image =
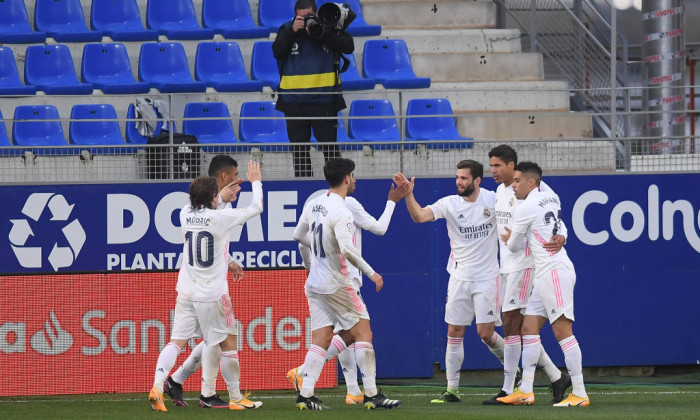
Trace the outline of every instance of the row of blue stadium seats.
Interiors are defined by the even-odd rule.
[[[90,18],[90,30],[86,24],[80,0],[35,0],[34,21],[36,31],[31,28],[24,0],[1,0],[0,5],[0,43],[43,43],[49,36],[60,42],[100,42],[103,36],[109,36],[115,41],[157,41],[160,34],[171,40],[200,40],[213,39],[215,34],[220,34],[225,38],[264,38],[277,31],[280,25],[290,19],[293,12],[294,0],[260,0],[258,12],[259,27],[253,20],[248,0],[202,0],[202,26],[198,23],[192,0],[148,0],[146,11],[146,30],[143,26],[137,0],[92,0]],[[359,0],[346,0],[358,15],[348,31],[357,36],[380,35],[381,26],[367,24],[363,18]],[[330,1],[320,0],[319,5]]]
[[[85,44],[83,49],[81,69],[82,82],[78,80],[69,49],[65,44],[35,45],[27,47],[24,65],[24,78],[26,85],[21,84],[13,52],[9,47],[0,47],[0,95],[34,95],[38,89],[50,95],[92,94],[93,89],[99,89],[106,94],[122,94],[147,93],[153,87],[164,93],[193,92],[205,92],[208,86],[222,92],[261,91],[263,86],[269,86],[275,89],[279,83],[279,70],[273,55],[270,41],[258,41],[253,46],[250,72],[253,80],[248,78],[239,46],[234,42],[202,42],[198,44],[195,60],[195,80],[192,79],[184,46],[179,43],[145,43],[141,45],[138,67],[139,82],[134,79],[126,47],[121,43]],[[364,77],[360,77],[353,55],[348,55],[351,65],[341,76],[343,90],[373,89],[377,82],[388,88],[422,88],[430,86],[430,79],[417,77],[412,68],[407,46],[403,40],[370,40],[365,43],[362,70]]]
[[[239,137],[235,135],[228,107],[224,102],[204,102],[187,104],[184,112],[183,133],[196,136],[200,144],[207,145],[218,144],[245,145],[265,143],[289,143],[283,114],[275,109],[275,101],[258,102],[246,102],[241,105],[238,131]],[[114,106],[107,104],[82,104],[73,106],[70,118],[68,143],[80,146],[90,146],[93,153],[101,151],[94,146],[121,146],[145,144],[148,140],[136,130],[134,105],[129,106],[126,117],[126,144],[122,135]],[[401,140],[398,124],[391,102],[387,100],[354,100],[350,106],[347,133],[342,117],[338,121],[338,142],[397,142]],[[21,104],[15,108],[11,143],[8,137],[0,114],[0,146],[19,146],[26,147],[67,145],[57,109],[51,105],[30,106]],[[407,115],[415,118],[406,118],[406,141],[435,140],[474,140],[459,135],[449,100],[440,98],[436,99],[412,99],[407,106]],[[432,144],[428,147],[450,148],[459,147],[460,143]],[[16,154],[22,153],[22,149],[3,149],[0,154]],[[33,149],[36,154],[55,153],[57,149]],[[157,133],[162,127],[162,121],[156,128]]]

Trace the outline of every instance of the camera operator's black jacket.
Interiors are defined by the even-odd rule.
[[[326,27],[324,33],[320,39],[311,39],[304,29],[296,33],[291,29],[293,21],[289,21],[280,27],[276,38],[272,46],[274,56],[278,63],[281,77],[279,89],[280,94],[275,108],[283,112],[298,112],[301,103],[308,109],[309,105],[317,105],[325,110],[330,106],[336,107],[334,112],[344,109],[346,105],[342,95],[332,95],[336,87],[335,67],[333,62],[335,54],[351,54],[354,50],[353,38],[345,32],[334,28]],[[296,95],[288,92],[306,92],[302,95]],[[310,94],[318,91],[318,95]]]

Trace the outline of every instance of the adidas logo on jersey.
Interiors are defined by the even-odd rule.
[[[556,310],[554,309],[552,309],[551,314],[555,314],[556,312]]]
[[[488,313],[488,315],[494,315],[493,311],[491,309]]]
[[[510,299],[512,300],[508,303],[512,304],[516,304],[515,303],[514,299]]]
[[[459,214],[458,219],[464,219],[464,218],[463,214]]]

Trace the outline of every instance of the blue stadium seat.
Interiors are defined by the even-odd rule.
[[[261,91],[263,87],[263,83],[259,81],[253,81],[249,79],[246,73],[244,63],[240,49],[237,43],[233,42],[203,42],[198,45],[196,54],[195,65],[195,76],[196,80],[205,81],[208,87],[213,87],[220,92],[244,92]]]
[[[251,61],[251,78],[262,82],[264,86],[269,86],[276,90],[280,81],[280,76],[277,61],[273,56],[272,47],[273,41],[258,41],[253,45]]]
[[[8,148],[13,146],[8,138],[4,120],[1,111],[0,113],[0,157],[4,157],[15,156],[22,154],[24,150],[17,148]]]
[[[114,41],[158,41],[158,31],[153,29],[145,29],[142,23],[137,0],[92,0],[90,23],[92,29],[102,31],[104,35],[108,36]]]
[[[263,101],[259,102],[246,102],[241,105],[239,125],[239,137],[242,142],[255,143],[289,143],[289,139],[287,133],[283,113],[275,109],[276,103],[271,101]],[[289,146],[284,146],[280,149],[288,152]],[[261,150],[272,150],[272,148],[261,147]],[[248,118],[267,118],[265,119],[246,119]],[[280,150],[279,148],[273,148],[276,150]]]
[[[349,136],[356,141],[376,141],[380,142],[395,141],[400,141],[401,137],[391,102],[387,100],[356,100],[351,103],[349,115],[351,117],[348,124]],[[388,118],[378,118],[356,119],[352,117],[378,117],[385,116]]]
[[[438,98],[434,99],[413,99],[409,101],[407,107],[406,130],[406,141],[425,140],[473,140],[473,138],[462,137],[457,130],[452,108],[448,100],[443,98]],[[427,143],[428,148],[438,148],[442,149],[455,148],[461,148],[464,143]],[[423,115],[441,115],[439,116],[431,117],[409,118],[412,116],[420,116]],[[469,142],[466,147],[471,149],[473,142]]]
[[[179,43],[144,43],[141,45],[138,69],[139,79],[150,84],[160,90],[161,93],[194,92],[206,92],[206,83],[193,80],[189,70],[187,58],[183,45]]]
[[[39,45],[27,47],[25,60],[24,77],[26,83],[34,86],[48,95],[60,95],[65,94],[69,95],[92,94],[93,88],[92,84],[79,82],[77,78],[69,48],[66,44],[55,44],[51,45]]]
[[[5,0],[0,3],[0,43],[43,43],[46,39],[46,33],[42,32],[35,32],[30,26],[24,0]]]
[[[36,87],[32,86],[26,86],[21,83],[17,69],[13,51],[8,47],[0,47],[0,95],[34,95],[36,92]]]
[[[197,20],[192,0],[148,0],[147,7],[147,17],[146,19],[148,28],[157,29],[161,35],[167,36],[169,40],[198,40],[213,39],[215,33],[214,29],[201,27]]]
[[[226,104],[222,102],[202,102],[200,103],[188,103],[185,108],[184,114],[183,129],[184,133],[196,136],[199,144],[210,144],[223,143],[234,144],[238,142],[234,132],[230,115],[229,110]],[[202,148],[207,152],[222,152],[221,147],[205,147]],[[196,120],[190,120],[190,118],[199,118]]]
[[[413,70],[407,46],[403,40],[367,40],[364,45],[362,68],[364,77],[372,78],[378,83],[383,84],[385,88],[392,89],[421,88],[426,88],[430,86],[430,78],[417,77]]]
[[[140,134],[135,125],[135,108],[133,104],[129,104],[127,111],[126,119],[131,121],[126,121],[126,127],[125,131],[126,135],[126,142],[132,144],[147,144],[147,137]],[[155,133],[160,133],[164,127],[164,121],[158,121],[155,129]],[[159,118],[162,118],[162,115],[156,109],[156,113]],[[177,129],[175,124],[173,121],[173,130],[175,133]]]
[[[106,43],[102,44],[85,44],[83,50],[81,76],[83,81],[93,84],[96,89],[100,89],[104,94],[122,94],[145,93],[149,92],[150,84],[143,82],[137,82],[134,78],[126,47],[120,43]]]
[[[271,31],[268,27],[258,26],[253,20],[251,10],[248,0],[204,0],[202,6],[202,23],[204,27],[214,29],[217,34],[221,34],[226,39],[259,38],[265,38],[269,37]]]
[[[55,106],[51,105],[20,105],[15,108],[14,117],[15,121],[12,128],[13,143],[18,146],[67,146],[58,112]],[[77,152],[72,149],[61,149],[43,148],[41,149],[32,149],[34,154],[48,154],[52,155],[71,154]],[[32,120],[52,120],[50,121],[30,121]]]
[[[115,109],[111,104],[80,104],[72,106],[69,128],[69,143],[84,146],[101,146],[106,145],[125,146],[120,130]],[[88,149],[92,154],[99,153],[113,154],[118,153],[125,153],[126,148],[98,148],[92,147]],[[73,121],[76,120],[109,120],[111,121]]]
[[[45,31],[48,36],[53,38],[58,42],[90,42],[101,41],[103,35],[101,31],[91,31],[86,25],[80,0],[36,0],[34,12],[34,24],[37,30]]]
[[[326,3],[348,3],[350,9],[354,11],[357,15],[354,21],[350,25],[347,30],[347,32],[354,36],[373,36],[381,34],[381,25],[371,25],[366,22],[363,15],[361,5],[359,0],[321,0],[317,2],[317,7],[319,8]]]
[[[294,7],[296,0],[259,0],[258,9],[258,21],[260,25],[270,28],[270,31],[276,33],[282,24],[294,18]]]
[[[350,64],[346,71],[341,74],[342,90],[363,90],[374,89],[376,83],[373,79],[360,77],[354,56],[354,54],[345,54],[344,56],[349,60]],[[342,59],[341,64],[342,66]]]

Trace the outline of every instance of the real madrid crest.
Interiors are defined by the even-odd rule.
[[[488,208],[484,208],[483,212],[483,216],[486,217],[490,217],[490,212]]]

